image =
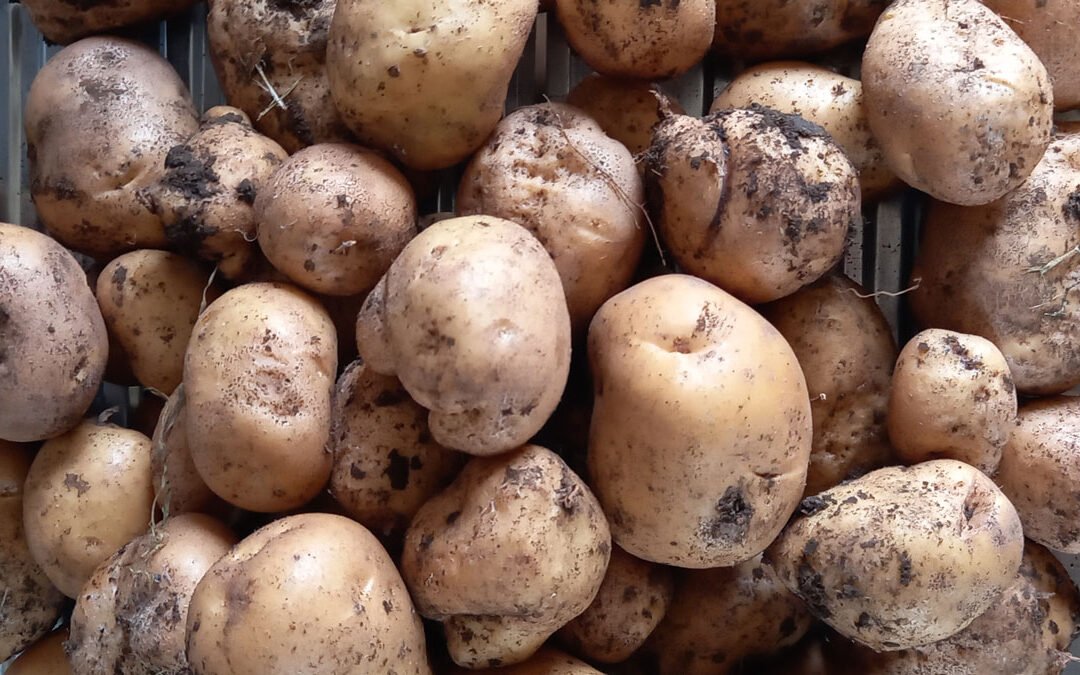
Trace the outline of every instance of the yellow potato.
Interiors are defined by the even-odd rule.
[[[869,34],[877,18],[888,3],[882,0],[820,0],[813,2],[782,0],[716,0],[717,12],[714,48],[726,57],[755,60],[783,57],[804,56],[824,51]]]
[[[187,404],[183,383],[172,394],[162,409],[152,436],[152,450],[151,461],[156,503],[167,516],[190,512],[217,512],[223,503],[207,485],[196,469],[188,442],[186,416]]]
[[[458,669],[451,671],[453,675],[467,675],[471,674],[482,675],[601,675],[601,672],[590,666],[586,663],[550,647],[544,647],[528,660],[522,663],[512,666],[478,669]]]
[[[33,644],[14,661],[10,664],[5,675],[73,675],[64,647],[68,634],[67,627],[57,630]]]
[[[984,4],[1000,15],[1007,25],[1027,43],[1047,68],[1053,87],[1055,109],[1060,111],[1073,109],[1080,106],[1080,42],[1075,39],[1075,27],[1080,24],[1080,4],[1068,1],[1026,0],[984,0]]]
[[[585,78],[568,93],[566,103],[584,111],[596,121],[607,135],[623,144],[635,158],[640,172],[645,171],[641,156],[651,144],[653,127],[659,122],[665,109],[677,114],[685,114],[678,101],[670,98],[655,85],[650,83],[613,78],[597,74],[593,74]]]
[[[59,44],[66,44],[76,39],[89,35],[113,32],[128,26],[162,19],[182,13],[195,4],[196,0],[94,0],[90,2],[70,2],[66,0],[23,0],[22,4],[30,14],[31,20],[48,41]]]

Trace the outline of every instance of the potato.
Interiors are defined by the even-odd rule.
[[[816,280],[837,264],[842,255],[849,224],[862,223],[857,173],[842,151],[823,129],[797,116],[783,114],[756,105],[750,110],[726,110],[699,120],[684,116],[668,116],[656,129],[647,162],[646,179],[651,212],[670,253],[682,270],[711,282],[748,303],[763,303],[783,297]]]
[[[814,2],[793,2],[786,0],[716,0],[717,14],[713,47],[723,55],[740,59],[759,60],[782,57],[804,56],[824,51],[870,34],[876,20],[889,0],[858,0]]]
[[[54,626],[64,603],[64,596],[53,586],[44,572],[34,561],[28,548],[23,526],[24,482],[31,465],[32,455],[29,448],[0,440],[0,597],[5,599],[0,605],[0,664],[27,647]]]
[[[402,579],[385,550],[364,527],[341,516],[313,513],[281,518],[244,539],[209,570],[194,592],[187,618],[187,655],[193,675],[293,675],[299,673],[366,673],[429,674],[423,629]]]
[[[173,67],[155,51],[132,41],[105,36],[84,39],[55,54],[35,76],[26,103],[24,118],[30,173],[30,188],[37,214],[49,233],[67,247],[103,259],[128,250],[162,247],[167,243],[163,223],[147,193],[160,177],[168,151],[197,131],[198,122],[189,93]]]
[[[149,532],[134,539],[101,564],[79,594],[71,620],[71,636],[67,646],[74,674],[116,673],[120,675],[151,673],[190,674],[185,653],[188,607],[197,584],[211,567],[238,541],[226,526],[207,515],[185,514],[168,519]]]
[[[867,44],[861,67],[865,107],[871,130],[881,146],[888,165],[906,183],[940,200],[961,205],[988,204],[1019,186],[1035,168],[1050,142],[1053,111],[1053,94],[1046,68],[1005,22],[977,0],[895,0],[882,15]]]
[[[862,82],[809,63],[781,61],[762,64],[744,71],[714,98],[710,113],[732,108],[750,108],[755,103],[784,113],[795,114],[824,128],[842,149],[858,173],[862,201],[869,202],[882,198],[899,185],[899,180],[887,166],[880,146],[871,133],[863,104]]]
[[[900,459],[909,464],[940,458],[954,459],[974,466],[988,475],[993,475],[1001,458],[1002,450],[1008,441],[1017,416],[1017,396],[1005,358],[992,342],[976,336],[937,329],[930,329],[917,334],[904,347],[897,362],[890,389],[887,423],[889,437]]]
[[[57,242],[29,228],[0,223],[0,438],[15,442],[35,441],[59,435],[76,425],[93,401],[101,383],[108,356],[108,341],[105,323],[79,263]]]
[[[646,649],[656,656],[659,675],[695,675],[745,672],[743,661],[749,657],[769,654],[797,643],[811,627],[812,618],[805,604],[786,589],[771,567],[757,557],[733,567],[680,572],[675,597],[666,616],[654,633]]]
[[[46,442],[34,459],[25,483],[23,524],[27,543],[33,558],[56,587],[69,597],[74,598],[99,565],[130,540],[146,530],[153,515],[153,491],[150,459],[151,441],[139,432],[85,420],[68,433]]]
[[[57,630],[33,644],[14,661],[8,666],[7,675],[73,675],[64,647],[68,634],[67,627]]]
[[[1002,199],[982,207],[963,208],[939,202],[930,203],[912,278],[919,288],[908,296],[916,318],[921,325],[978,335],[992,341],[1005,356],[1018,392],[1029,395],[1043,395],[1063,392],[1080,383],[1080,313],[1076,304],[1080,275],[1078,252],[1080,233],[1080,135],[1065,135],[1058,137],[1026,183]]]
[[[925,645],[955,635],[995,603],[1002,592],[1014,582],[1023,550],[1023,534],[1016,510],[992,481],[975,468],[954,460],[933,460],[911,467],[886,467],[805,500],[797,517],[768,549],[766,556],[785,585],[805,601],[815,615],[844,636],[878,651],[892,651]]]
[[[703,59],[711,44],[716,15],[716,0],[681,0],[634,2],[627,1],[599,3],[594,0],[555,0],[555,9],[568,41],[585,62],[596,71],[612,77],[650,79],[670,78],[686,72]]]
[[[570,320],[556,266],[538,240],[520,226],[502,219],[476,216],[444,220],[428,228],[410,242],[366,300],[356,323],[359,354],[375,373],[397,376],[411,397],[430,412],[428,422],[434,440],[442,446],[478,455],[496,454],[516,448],[536,434],[552,414],[564,390],[570,363]]]
[[[450,655],[456,664],[471,668],[517,664],[529,659],[553,633],[586,610],[600,589],[611,551],[610,533],[602,510],[586,484],[556,455],[544,447],[529,445],[498,457],[472,459],[451,486],[421,507],[408,528],[401,564],[402,573],[421,615],[443,623]]]
[[[596,122],[574,107],[550,103],[520,108],[505,118],[470,162],[458,187],[456,207],[461,215],[485,215],[507,219],[525,227],[537,237],[551,255],[561,278],[574,331],[584,333],[593,314],[606,300],[629,285],[646,240],[643,185],[629,150],[606,135]]]
[[[326,50],[329,27],[335,6],[335,0],[309,0],[285,3],[268,0],[210,0],[206,24],[206,32],[211,59],[219,82],[229,104],[243,110],[261,133],[277,142],[291,154],[311,144],[345,141],[350,137],[331,99],[326,69]]]
[[[427,500],[448,486],[464,463],[464,456],[440,446],[432,440],[427,424],[427,411],[413,401],[396,378],[377,374],[359,360],[347,367],[337,384],[334,400],[329,448],[333,454],[334,464],[330,485],[331,493],[348,515],[376,533],[386,536],[403,533],[412,517]]]
[[[386,150],[409,168],[424,170],[447,168],[465,159],[481,146],[501,118],[510,78],[523,52],[537,12],[537,0],[503,0],[494,3],[481,0],[455,0],[437,3],[402,0],[391,5],[373,0],[338,0],[329,31],[326,64],[331,94],[343,120],[363,144]]]
[[[1027,540],[1020,570],[1021,577],[1029,581],[1036,591],[1040,610],[1036,613],[1041,631],[1044,645],[1051,651],[1065,652],[1080,633],[1080,591],[1063,564],[1047,548]]]
[[[794,354],[779,332],[747,306],[705,281],[680,274],[649,279],[612,298],[599,310],[589,330],[588,350],[594,381],[595,405],[591,426],[588,461],[591,483],[610,521],[615,541],[631,555],[653,562],[691,568],[728,567],[756,556],[776,537],[797,506],[804,488],[812,438],[811,411],[805,381]]]
[[[206,484],[195,467],[187,437],[187,402],[182,383],[175,390],[162,410],[156,427],[153,432],[151,462],[156,505],[168,516],[191,512],[211,512],[219,510],[222,502]]]
[[[453,672],[459,675],[466,675],[470,673],[489,675],[601,675],[600,671],[579,660],[550,647],[544,647],[528,660],[517,665],[476,670],[472,669],[460,669]]]
[[[617,663],[627,660],[641,647],[666,614],[674,596],[674,577],[671,569],[634,558],[618,547],[614,547],[604,579],[597,596],[586,610],[559,631],[558,637],[570,650],[598,663]]]
[[[185,359],[184,373],[186,432],[191,457],[198,472],[213,492],[232,504],[251,511],[274,512],[299,507],[316,496],[328,482],[333,458],[325,449],[330,433],[331,404],[337,366],[336,331],[324,309],[313,299],[288,285],[256,282],[233,289],[211,304],[197,320]]]
[[[269,261],[294,282],[312,291],[333,295],[355,295],[369,292],[408,242],[416,233],[416,205],[412,190],[405,178],[392,164],[376,154],[360,147],[341,144],[323,144],[304,149],[289,158],[274,172],[256,198],[255,207],[259,246]]]
[[[79,38],[96,34],[113,32],[117,29],[150,21],[155,21],[184,12],[195,4],[195,0],[94,0],[90,2],[70,2],[66,0],[22,0],[23,5],[29,13],[34,26],[52,43],[67,44]]]
[[[894,462],[894,454],[889,445],[885,425],[889,386],[897,351],[890,326],[879,308],[862,287],[840,274],[831,274],[790,296],[760,308],[761,312],[790,344],[805,376],[809,391],[814,433],[804,496],[814,495],[847,480]]]

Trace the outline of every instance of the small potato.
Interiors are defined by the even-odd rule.
[[[669,116],[656,128],[645,174],[650,207],[661,235],[675,260],[684,271],[714,283],[747,303],[763,303],[781,298],[818,279],[837,264],[842,256],[849,225],[862,222],[857,173],[840,148],[822,128],[795,115],[788,115],[755,105],[751,110],[724,110],[700,120],[685,116]]]
[[[885,425],[889,386],[897,351],[890,326],[876,303],[863,288],[840,274],[831,274],[790,296],[760,308],[761,314],[776,327],[791,346],[805,376],[810,397],[814,430],[813,443],[804,496],[815,495],[846,480],[895,462],[894,454],[889,445]]]
[[[191,457],[198,472],[215,494],[232,504],[251,511],[274,512],[299,507],[316,496],[328,482],[333,460],[325,448],[330,434],[331,404],[336,373],[336,333],[330,318],[318,302],[287,284],[255,283],[234,288],[209,306],[196,322],[185,360],[184,372],[186,431]]]
[[[958,633],[996,602],[1001,593],[1014,582],[1023,551],[1023,534],[1016,510],[992,481],[974,467],[952,460],[934,460],[911,467],[890,467],[876,471],[805,500],[797,517],[765,553],[783,583],[806,602],[814,614],[843,635],[877,651],[893,651],[926,645]]]
[[[472,459],[452,485],[423,505],[408,528],[400,567],[421,615],[443,623],[450,655],[456,664],[470,668],[510,665],[526,661],[560,628],[587,609],[600,589],[611,551],[610,533],[602,510],[587,486],[558,456],[541,446],[529,445],[502,456]]]
[[[550,647],[543,647],[528,660],[517,665],[493,668],[478,669],[460,669],[452,671],[453,675],[602,675],[600,671],[579,660]]]
[[[24,496],[24,530],[31,554],[57,588],[73,599],[98,566],[122,546],[146,530],[153,514],[153,492],[150,457],[151,441],[141,433],[127,429],[85,421],[66,434],[46,442],[35,457],[26,480]]]
[[[1047,70],[1032,51],[993,11],[977,0],[895,0],[882,15],[870,37],[861,64],[866,114],[871,128],[891,169],[904,181],[942,201],[962,205],[981,205],[996,200],[1020,185],[1035,168],[1050,142],[1053,111],[1053,94]]]
[[[827,0],[823,2],[812,2],[784,0],[716,0],[717,15],[713,47],[724,56],[752,60],[762,60],[771,58],[805,56],[824,51],[870,34],[876,20],[889,0]]]
[[[38,641],[29,647],[7,668],[6,675],[74,675],[63,645],[68,637],[67,627],[57,630]]]
[[[430,675],[423,629],[402,579],[385,550],[364,527],[341,516],[312,513],[278,519],[244,539],[208,571],[193,594],[187,618],[187,655],[193,675],[295,675],[299,673]]]
[[[901,351],[891,383],[887,422],[889,437],[900,459],[909,464],[940,458],[954,459],[971,465],[993,476],[1016,421],[1017,397],[1005,358],[992,342],[976,336],[931,328],[914,336]]]
[[[268,260],[295,283],[315,292],[338,296],[364,294],[372,289],[402,249],[416,233],[416,205],[412,190],[404,176],[392,164],[373,152],[356,146],[340,144],[323,144],[307,148],[290,157],[274,172],[256,198],[255,207],[259,246]]]
[[[206,512],[217,511],[221,501],[206,484],[195,467],[187,437],[187,402],[182,383],[169,398],[161,412],[157,425],[153,431],[151,462],[156,503],[167,516],[191,512]]]
[[[560,630],[557,637],[572,650],[597,663],[618,663],[626,660],[639,649],[664,617],[672,601],[675,589],[672,569],[634,558],[618,547],[614,547],[604,579],[597,596],[585,611]]]
[[[644,172],[644,163],[639,159],[652,143],[652,129],[661,121],[664,110],[668,110],[675,114],[684,114],[684,110],[677,100],[670,98],[655,85],[650,83],[613,78],[597,74],[593,74],[585,78],[568,93],[566,103],[584,111],[597,122],[607,135],[623,144],[635,158],[640,172]]]
[[[638,264],[646,237],[644,213],[639,206],[644,200],[643,185],[629,150],[603,132],[594,120],[571,106],[550,103],[521,108],[508,115],[470,162],[459,184],[456,207],[461,215],[484,215],[506,219],[524,226],[540,240],[553,259],[561,278],[574,331],[584,333],[594,313],[607,299],[628,286]]]
[[[172,66],[155,51],[132,41],[107,36],[83,39],[53,56],[33,79],[24,114],[32,196],[38,217],[51,235],[67,247],[98,258],[108,258],[127,250],[162,247],[167,243],[162,219],[147,193],[160,177],[167,152],[197,131],[198,122],[190,94]]]
[[[34,25],[48,41],[58,44],[66,44],[84,36],[113,32],[120,28],[165,18],[182,13],[195,4],[196,0],[94,0],[90,2],[70,2],[66,0],[22,0],[23,5],[29,13]]]
[[[181,383],[184,356],[189,338],[203,300],[211,302],[221,294],[211,282],[209,273],[196,263],[173,253],[154,250],[141,250],[119,256],[105,267],[97,281],[97,299],[107,327],[120,344],[139,383],[169,395]]]
[[[62,434],[76,425],[93,401],[100,386],[108,358],[108,341],[106,327],[82,269],[74,257],[54,240],[29,228],[0,223],[0,439],[16,442],[36,441]]]
[[[627,0],[601,3],[591,0],[555,0],[555,7],[559,21],[570,44],[586,63],[596,71],[612,77],[644,79],[661,79],[673,77],[686,72],[703,59],[711,44],[716,15],[715,0],[660,0],[643,2]]]
[[[566,385],[570,360],[570,319],[557,268],[539,241],[521,226],[501,219],[478,216],[450,219],[431,226],[410,242],[366,300],[357,321],[357,342],[361,357],[375,373],[397,376],[412,398],[430,411],[428,422],[434,440],[443,446],[476,455],[491,455],[517,448],[539,431],[555,409]]]
[[[149,532],[132,540],[103,563],[80,591],[71,620],[71,636],[67,646],[74,675],[95,675],[106,673],[125,675],[190,673],[185,652],[188,607],[197,584],[207,572],[237,541],[235,535],[225,526],[211,517],[199,514],[185,514],[168,519]]]

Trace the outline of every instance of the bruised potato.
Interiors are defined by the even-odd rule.
[[[655,85],[650,83],[614,78],[592,73],[569,91],[566,103],[582,110],[596,121],[607,135],[623,144],[634,157],[636,163],[651,144],[653,127],[660,121],[665,110],[684,115],[684,111],[677,100],[670,98]],[[643,172],[644,164],[638,163],[639,172]]]
[[[150,21],[154,21],[182,13],[195,4],[196,0],[97,0],[87,3],[75,3],[64,0],[23,0],[22,4],[30,14],[32,22],[48,41],[58,44],[66,44],[84,36],[112,32],[117,29]]]
[[[724,56],[751,60],[812,55],[868,35],[881,12],[888,5],[888,0],[825,0],[817,2],[793,2],[789,0],[716,0],[717,13],[713,47]]]
[[[190,512],[205,512],[216,509],[221,502],[198,473],[193,460],[187,438],[187,402],[182,383],[170,396],[162,409],[153,433],[151,462],[156,502],[166,516]]]
[[[68,636],[67,627],[56,630],[27,648],[15,661],[11,663],[6,671],[6,675],[74,675],[65,651],[64,644]]]

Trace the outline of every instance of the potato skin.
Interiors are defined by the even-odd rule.
[[[946,0],[930,3],[919,0],[895,0],[882,15],[869,39],[863,58],[862,75],[866,111],[870,126],[891,168],[904,182],[943,201],[963,205],[979,205],[994,201],[1020,185],[1034,169],[1049,144],[1053,111],[1053,93],[1046,68],[1005,22],[977,0]]]
[[[608,77],[594,73],[586,77],[569,92],[565,103],[582,110],[596,121],[607,135],[623,144],[634,157],[640,172],[644,172],[644,165],[639,158],[651,144],[653,127],[660,122],[665,109],[675,114],[686,114],[678,101],[667,96],[654,84]]]
[[[595,406],[591,424],[588,461],[591,483],[610,520],[615,541],[629,553],[645,560],[688,568],[726,567],[756,556],[774,539],[797,506],[803,492],[812,439],[811,412],[805,381],[792,350],[778,331],[747,306],[705,281],[684,275],[668,275],[647,280],[610,299],[593,319],[588,338],[589,358],[594,379]]]
[[[455,675],[467,675],[471,673],[478,675],[602,675],[600,671],[569,655],[550,647],[543,647],[525,662],[515,665],[495,668],[475,669],[457,669],[451,672]]]
[[[316,496],[328,481],[333,460],[325,448],[329,438],[332,396],[337,366],[336,332],[330,318],[317,301],[289,285],[256,282],[233,289],[211,304],[197,320],[185,359],[186,433],[194,466],[215,494],[233,504],[253,512],[276,512],[298,507]]]
[[[108,358],[108,340],[105,325],[82,268],[72,255],[54,240],[29,228],[0,223],[0,403],[0,438],[16,442],[34,441],[57,436],[75,426],[92,403],[100,385]]]
[[[117,29],[182,13],[195,4],[196,0],[94,0],[90,2],[69,2],[65,0],[23,0],[22,4],[29,12],[35,26],[48,41],[58,44],[67,44],[85,36],[112,32]]]
[[[35,457],[26,480],[24,496],[24,531],[32,556],[60,591],[74,599],[99,564],[148,527],[153,509],[153,492],[150,461],[151,441],[142,434],[133,430],[84,421],[68,433],[46,442]]]
[[[192,512],[216,512],[223,503],[206,484],[195,467],[187,437],[187,401],[182,382],[172,394],[162,409],[156,426],[153,431],[151,463],[156,502],[166,516]]]
[[[1015,579],[1023,548],[1023,534],[1017,511],[990,479],[973,467],[953,460],[933,460],[911,467],[883,468],[803,501],[800,513],[765,553],[784,585],[805,600],[813,613],[844,636],[878,651],[892,651],[925,645],[956,634],[989,608]]]
[[[870,34],[876,20],[890,0],[860,0],[813,2],[792,2],[788,0],[716,0],[717,15],[713,47],[723,55],[742,59],[761,60],[773,58],[805,56],[827,50],[847,42]]]
[[[64,647],[68,634],[67,627],[57,630],[42,638],[30,646],[14,661],[10,664],[6,672],[7,675],[73,675]]]
[[[102,259],[133,249],[164,247],[166,240],[163,223],[147,193],[159,177],[168,151],[197,131],[198,121],[189,93],[173,67],[155,51],[133,41],[109,37],[92,37],[70,45],[48,61],[32,82],[24,114],[32,196],[37,213],[50,235],[69,248]]]
[[[290,675],[315,671],[339,674],[394,673],[401,675],[430,675],[423,630],[406,588],[386,551],[364,527],[341,516],[313,513],[280,518],[244,539],[209,570],[195,590],[187,617],[187,653],[193,675]]]

